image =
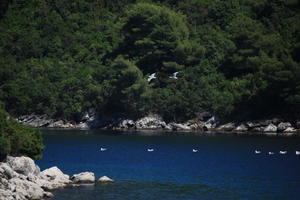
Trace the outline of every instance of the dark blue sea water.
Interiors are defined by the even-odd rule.
[[[44,140],[46,147],[43,159],[37,162],[42,169],[57,165],[64,173],[71,174],[87,171],[92,171],[99,177],[105,175],[115,179],[117,183],[106,185],[98,184],[94,186],[85,186],[78,188],[71,188],[55,191],[53,200],[149,200],[185,200],[208,199],[300,199],[300,156],[295,156],[295,151],[300,149],[300,138],[285,138],[226,135],[206,136],[156,132],[125,132],[94,130],[90,131],[66,130],[61,131],[55,130],[44,130]],[[288,150],[286,155],[279,154],[279,150]],[[255,149],[261,150],[262,154],[254,154]],[[147,148],[153,148],[155,152],[147,152]],[[268,151],[274,151],[275,155],[268,155]],[[105,151],[100,151],[101,146],[108,149]],[[200,150],[196,153],[192,152],[192,148]]]

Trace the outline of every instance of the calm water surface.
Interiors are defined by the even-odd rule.
[[[300,138],[284,138],[237,136],[226,136],[222,135],[214,136],[185,135],[172,133],[154,132],[123,132],[95,130],[91,131],[65,130],[44,130],[44,140],[46,147],[43,159],[37,162],[42,169],[48,168],[52,166],[58,166],[64,173],[71,174],[87,171],[93,171],[97,177],[105,175],[115,179],[117,183],[108,185],[98,184],[94,186],[85,186],[78,188],[68,188],[54,192],[55,196],[52,200],[135,200],[185,200],[208,199],[300,199],[300,156],[295,156],[295,150],[300,150]],[[288,150],[286,155],[279,154],[279,150]],[[261,150],[262,154],[254,154],[255,149]],[[199,153],[193,153],[192,148],[199,149]],[[155,152],[147,152],[147,148],[153,148]],[[274,151],[276,155],[268,155],[268,151]],[[101,146],[108,149],[105,151],[100,151]]]

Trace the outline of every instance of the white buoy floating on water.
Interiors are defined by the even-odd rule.
[[[279,151],[280,154],[287,154],[287,151]]]
[[[296,153],[295,151],[296,155],[300,155],[300,151],[296,151]]]
[[[106,151],[107,149],[106,148],[102,148],[101,146],[100,151]]]
[[[196,149],[192,149],[192,153],[193,151],[195,153],[199,151]]]
[[[153,149],[147,149],[148,152],[153,152],[155,150]]]
[[[274,155],[274,152],[268,152],[269,155]]]
[[[261,152],[262,151],[256,150],[255,149],[255,154],[260,154]]]

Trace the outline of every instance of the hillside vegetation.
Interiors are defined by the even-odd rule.
[[[6,158],[7,155],[16,156],[28,156],[34,159],[38,159],[41,158],[44,147],[42,137],[42,133],[38,130],[30,128],[20,124],[14,120],[10,119],[9,115],[3,109],[3,103],[0,102],[0,161]]]
[[[296,0],[154,0],[150,1],[124,0],[113,1],[109,0],[5,0],[0,2],[0,100],[5,102],[6,110],[13,115],[36,113],[66,119],[79,120],[83,113],[92,108],[100,114],[122,113],[134,117],[141,116],[151,112],[159,114],[167,120],[183,120],[195,117],[199,112],[208,111],[222,118],[231,119],[243,119],[273,116],[292,118],[299,116],[300,105],[300,3]],[[156,77],[148,83],[147,78],[154,72]]]

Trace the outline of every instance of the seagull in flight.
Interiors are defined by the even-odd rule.
[[[171,79],[178,79],[177,74],[180,72],[174,72],[172,76],[168,77]]]
[[[286,154],[288,152],[286,151],[279,151],[280,154]]]
[[[255,149],[255,154],[260,154],[261,152],[262,151],[256,150]]]
[[[102,148],[101,146],[100,151],[106,151],[107,149],[106,148]]]
[[[196,149],[192,149],[192,153],[193,151],[195,153],[199,151]]]
[[[153,73],[149,76],[148,77],[147,81],[149,82],[153,79],[157,78],[156,75],[156,73]]]
[[[148,152],[153,152],[155,150],[153,149],[147,149]]]

